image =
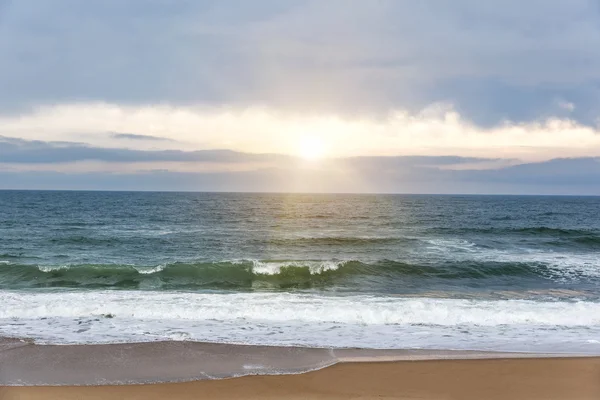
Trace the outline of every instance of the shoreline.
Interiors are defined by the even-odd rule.
[[[87,386],[164,384],[199,381],[212,381],[249,376],[271,376],[302,375],[322,370],[332,366],[357,364],[392,364],[396,363],[483,360],[514,360],[535,359],[558,360],[600,360],[596,355],[549,353],[528,353],[450,350],[418,350],[414,349],[388,350],[348,348],[318,348],[262,346],[184,341],[166,341],[108,344],[55,345],[49,344],[36,344],[30,340],[10,338],[0,338],[0,386]]]
[[[288,400],[311,399],[315,400],[336,399],[425,399],[498,400],[502,399],[553,400],[594,400],[600,397],[600,357],[595,357],[561,358],[465,359],[380,362],[341,363],[316,371],[293,375],[267,376],[248,376],[230,379],[206,380],[183,383],[168,383],[133,385],[0,387],[0,396],[3,400],[74,399],[104,399],[108,398],[158,400],[169,399],[184,400],[201,398],[218,400],[233,399],[279,399]]]

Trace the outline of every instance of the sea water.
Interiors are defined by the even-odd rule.
[[[112,343],[168,340],[308,347],[395,349],[442,349],[600,354],[600,197],[266,194],[0,191],[0,336],[32,339],[41,344]]]

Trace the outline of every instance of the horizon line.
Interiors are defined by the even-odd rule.
[[[378,195],[401,196],[469,196],[506,197],[510,196],[515,197],[600,197],[600,194],[547,194],[525,193],[516,194],[514,193],[469,193],[451,192],[429,193],[405,192],[304,192],[300,191],[296,192],[262,191],[232,191],[198,190],[130,190],[108,189],[38,189],[30,188],[24,189],[0,188],[0,192],[84,192],[107,193],[149,193],[214,194],[254,194],[258,195],[262,194],[279,195]]]

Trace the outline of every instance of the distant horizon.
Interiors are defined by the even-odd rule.
[[[536,161],[526,161],[514,158],[494,158],[441,155],[358,156],[309,158],[275,153],[255,153],[226,150],[182,150],[136,149],[125,147],[101,147],[75,142],[60,142],[20,139],[0,135],[0,188],[21,189],[106,190],[213,192],[350,193],[525,194],[560,195],[600,195],[600,157],[565,157]]]
[[[321,195],[325,196],[348,195],[364,195],[368,196],[373,195],[406,196],[446,196],[501,197],[589,197],[594,198],[600,196],[595,194],[534,194],[536,193],[529,194],[525,193],[521,194],[501,193],[419,193],[397,192],[250,192],[221,191],[167,190],[121,190],[99,189],[22,189],[0,188],[0,192],[77,192],[92,193],[96,192],[101,193],[168,193],[175,194],[179,193],[184,194],[237,194],[244,195],[249,194],[264,195]]]

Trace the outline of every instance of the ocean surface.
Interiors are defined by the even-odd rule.
[[[34,339],[37,343],[110,343],[167,340],[311,347],[402,349],[445,349],[600,354],[600,197],[371,195],[250,194],[0,191],[0,336]]]

